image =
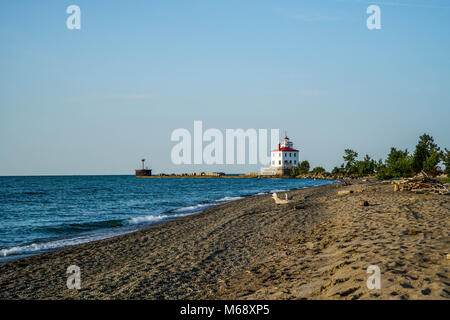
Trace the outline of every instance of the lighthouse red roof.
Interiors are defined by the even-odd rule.
[[[284,147],[280,148],[272,150],[272,152],[283,151],[299,152],[299,150],[287,147]]]

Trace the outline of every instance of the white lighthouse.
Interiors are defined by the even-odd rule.
[[[283,170],[291,169],[297,167],[299,159],[299,150],[293,148],[293,143],[286,135],[284,139],[280,144],[279,142],[278,148],[271,151],[271,155],[270,166],[262,169],[262,174],[267,175],[274,175],[279,173],[283,173]]]

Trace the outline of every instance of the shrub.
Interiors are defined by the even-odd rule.
[[[345,149],[343,158],[345,162],[344,166],[345,168],[345,172],[348,174],[353,174],[357,173],[358,169],[356,165],[356,158],[358,157],[358,153],[355,151],[351,149]]]
[[[447,176],[448,177],[450,178],[450,149],[449,151],[446,147],[445,149],[445,153],[444,151],[441,156],[442,156],[442,160],[444,164],[445,167],[444,172]]]
[[[310,166],[309,162],[305,160],[299,163],[298,164],[298,170],[299,174],[305,174],[309,173],[310,167]]]
[[[423,170],[428,173],[430,173],[433,175],[437,175],[440,171],[440,167],[439,169],[438,165],[443,154],[434,148],[433,147],[430,151],[430,155],[427,157],[423,163]]]
[[[437,151],[435,152],[439,153],[440,149],[434,142],[433,137],[427,134],[423,134],[419,139],[418,143],[416,146],[412,161],[412,170],[417,173],[424,169],[424,165],[428,158],[432,157],[432,152]],[[427,163],[428,169],[433,166],[435,159],[430,159]],[[438,161],[434,166],[437,165]]]
[[[413,159],[409,154],[407,149],[404,150],[406,151],[398,150],[392,146],[390,153],[387,158],[385,168],[381,170],[381,175],[384,174],[388,178],[396,178],[407,177],[411,176],[412,172],[412,167]]]
[[[361,161],[357,161],[355,164],[356,170],[351,170],[353,171],[357,171],[358,174],[362,176],[372,174],[376,173],[375,172],[377,167],[377,163],[367,155],[366,155],[364,159]]]
[[[315,167],[312,171],[312,173],[317,174],[324,173],[326,170],[322,167],[318,166],[320,167]]]
[[[341,167],[334,167],[332,171],[332,174],[340,175],[344,175],[345,174],[345,170],[342,164]]]

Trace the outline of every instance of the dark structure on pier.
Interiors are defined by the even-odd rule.
[[[145,168],[145,159],[142,159],[142,169],[136,169],[135,172],[136,177],[147,177],[152,175],[152,170],[147,168]]]

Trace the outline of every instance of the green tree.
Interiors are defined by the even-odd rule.
[[[433,149],[439,153],[440,149],[434,142],[434,138],[426,133],[419,137],[418,143],[416,146],[412,162],[412,170],[417,173],[424,169],[424,165],[428,158],[432,156]],[[427,164],[428,167],[432,165],[435,159],[430,159]]]
[[[450,149],[449,151],[446,147],[445,149],[445,152],[442,153],[442,160],[444,164],[445,167],[444,172],[449,178],[450,176]]]
[[[358,154],[357,152],[351,149],[345,149],[343,158],[345,162],[345,168],[347,173],[351,173],[351,171],[355,170],[355,165]]]
[[[375,173],[377,166],[377,162],[376,164],[375,160],[371,159],[369,155],[366,155],[362,161],[357,161],[355,165],[357,169],[358,174],[362,176],[366,175],[373,174]]]
[[[412,170],[412,164],[413,158],[409,154],[407,148],[403,151],[392,147],[390,152],[386,160],[386,164],[382,174],[384,174],[386,178],[394,178],[407,177],[411,176]]]
[[[386,164],[384,164],[382,159],[379,159],[376,170],[378,180],[379,179],[387,179],[391,178],[388,173],[388,172]]]
[[[310,167],[310,166],[309,162],[305,160],[299,163],[298,164],[298,170],[299,174],[305,174],[309,173]]]
[[[342,163],[341,167],[334,167],[331,173],[334,174],[340,175],[344,175],[345,174],[345,170],[343,166],[343,165]]]
[[[379,159],[376,165],[375,171],[378,173],[378,171],[384,168],[385,166],[385,164],[384,164],[382,159]]]
[[[423,164],[423,171],[431,173],[435,173],[439,170],[438,165],[440,161],[441,157],[441,152],[437,151],[436,149],[432,148],[430,151],[430,155],[426,158]]]
[[[315,167],[312,171],[312,173],[318,174],[323,173],[326,171],[323,167],[317,166],[319,167]]]

